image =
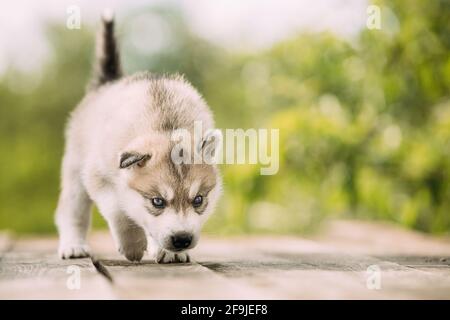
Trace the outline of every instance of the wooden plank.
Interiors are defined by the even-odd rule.
[[[56,256],[57,240],[52,237],[44,239],[19,239],[0,263],[0,298],[56,298],[73,299],[77,298],[168,299],[325,299],[408,299],[423,298],[450,299],[450,267],[449,262],[450,242],[407,231],[399,231],[395,228],[369,224],[345,223],[333,231],[311,239],[302,239],[297,237],[275,236],[204,237],[192,253],[193,263],[160,265],[147,258],[141,263],[130,263],[116,253],[108,232],[93,233],[90,238],[93,251],[98,258],[95,265],[88,259],[60,261]],[[81,290],[70,290],[67,286],[68,276],[67,271],[70,266],[80,268],[81,280]],[[373,289],[368,286],[369,271],[374,265],[380,270],[380,289]],[[111,283],[105,275],[112,277]],[[397,236],[399,241],[393,241]]]
[[[310,299],[321,298],[347,298],[351,299],[372,298],[382,299],[401,298],[440,298],[449,297],[450,289],[449,278],[445,278],[434,272],[428,273],[405,266],[398,263],[359,254],[348,254],[331,247],[296,239],[291,239],[284,237],[277,240],[263,237],[255,241],[230,241],[230,243],[240,243],[241,250],[243,242],[245,247],[244,251],[253,253],[237,259],[215,259],[209,262],[202,262],[203,265],[234,280],[263,288],[270,288],[271,294],[279,298],[306,298]],[[368,269],[371,265],[380,268],[381,282],[381,290],[372,290],[367,286],[368,276]]]
[[[450,237],[437,237],[411,230],[405,229],[391,223],[383,222],[373,222],[349,220],[339,220],[337,221],[330,221],[323,226],[321,231],[315,235],[310,237],[310,239],[319,243],[338,249],[342,249],[349,253],[372,255],[398,255],[407,255],[412,256],[416,255],[431,256],[450,256]]]
[[[342,254],[313,243],[301,240],[260,238],[259,241],[238,241],[239,245],[234,251],[236,241],[213,240],[215,251],[210,251],[211,245],[209,240],[197,250],[197,263],[190,265],[158,265],[149,260],[139,265],[124,261],[119,258],[102,260],[115,279],[115,295],[125,298],[201,299],[199,298],[218,299],[241,298],[250,299],[299,299],[335,298],[357,299],[366,298],[370,299],[436,297],[446,293],[449,287],[444,287],[433,296],[428,292],[421,294],[409,286],[395,286],[395,278],[400,275],[391,276],[392,272],[399,272],[404,279],[424,279],[418,288],[431,284],[421,274],[395,263],[380,260],[372,257]],[[382,290],[371,290],[367,286],[367,268],[372,265],[380,266],[382,274]],[[222,256],[217,258],[217,252],[221,252]],[[270,239],[271,247],[267,243]],[[435,281],[435,288],[439,284]]]
[[[99,275],[89,259],[61,260],[54,254],[30,253],[21,253],[9,252],[4,255],[0,264],[0,299],[77,299],[81,298],[90,299],[110,299],[114,297],[109,284],[103,276]],[[79,288],[77,284],[79,278]]]
[[[158,264],[151,260],[145,260],[139,263],[131,263],[116,255],[98,259],[113,277],[113,291],[116,296],[123,299],[240,299],[244,299],[250,296],[260,299],[265,297],[261,292],[249,286],[240,286],[233,283],[223,277],[195,262],[184,264]]]
[[[156,264],[150,260],[146,260],[139,264],[135,264],[124,261],[121,257],[115,254],[104,256],[100,259],[111,274],[114,280],[115,295],[125,298],[199,299],[268,299],[285,298],[291,296],[275,291],[267,290],[267,287],[259,285],[258,281],[254,282],[251,276],[254,272],[253,266],[258,266],[267,272],[286,267],[280,264],[280,259],[268,256],[265,252],[256,250],[255,245],[264,245],[262,237],[256,238],[250,238],[245,240],[232,238],[228,239],[217,239],[211,238],[203,239],[198,247],[192,251],[192,257],[197,261],[190,264],[174,264],[164,265]],[[213,269],[213,264],[225,267],[230,266],[235,261],[241,276],[247,275],[251,281],[243,281]],[[306,250],[318,250],[317,245],[309,241],[302,241],[302,247]],[[280,244],[284,246],[289,245],[284,241],[280,240]],[[269,237],[267,241],[275,240]],[[236,247],[235,242],[241,244]]]

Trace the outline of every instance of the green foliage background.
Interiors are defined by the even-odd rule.
[[[382,30],[362,30],[355,39],[345,40],[328,33],[301,34],[262,52],[247,54],[229,52],[195,36],[187,28],[181,13],[170,7],[153,8],[131,12],[118,26],[122,42],[123,62],[127,71],[182,72],[203,94],[215,113],[218,128],[280,128],[280,172],[273,176],[259,176],[259,166],[244,165],[222,166],[225,185],[225,193],[216,213],[208,223],[207,231],[217,233],[263,232],[298,233],[311,231],[326,217],[344,217],[390,220],[411,228],[434,233],[448,233],[450,228],[450,3],[446,0],[376,1],[382,8]],[[11,68],[0,81],[0,228],[22,233],[54,233],[53,216],[58,193],[60,161],[63,149],[63,131],[66,117],[81,98],[90,73],[94,38],[92,29],[70,30],[58,25],[49,25],[48,37],[52,47],[52,56],[42,74],[23,74]],[[158,15],[168,23],[173,43],[163,51],[150,56],[139,52],[128,40],[132,31],[127,27],[132,19],[147,12]],[[98,228],[105,225],[97,213],[93,222]],[[30,86],[42,77],[36,87]]]

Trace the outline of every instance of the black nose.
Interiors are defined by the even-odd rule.
[[[184,249],[189,247],[192,241],[192,235],[188,233],[184,232],[181,232],[177,233],[172,236],[171,237],[172,244],[175,249]]]

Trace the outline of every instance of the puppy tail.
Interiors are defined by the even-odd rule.
[[[122,72],[120,60],[120,56],[118,50],[118,46],[114,31],[114,14],[110,9],[103,11],[102,18],[102,26],[97,38],[96,49],[96,56],[94,68],[94,73],[89,88],[94,89],[108,82],[118,79],[122,76]]]

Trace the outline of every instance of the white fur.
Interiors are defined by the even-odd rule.
[[[146,249],[150,246],[158,262],[185,262],[189,259],[186,252],[175,253],[165,250],[164,244],[168,236],[178,231],[188,231],[194,234],[193,246],[197,241],[201,227],[211,212],[220,193],[220,177],[217,177],[217,186],[210,192],[209,207],[201,216],[193,211],[181,214],[168,209],[160,216],[151,215],[145,208],[146,201],[140,194],[129,187],[130,169],[119,169],[119,155],[125,150],[136,148],[154,148],[153,156],[157,157],[158,147],[168,142],[169,136],[155,129],[162,117],[152,105],[153,102],[148,79],[130,81],[125,79],[105,86],[88,94],[72,114],[66,133],[66,148],[62,166],[62,188],[56,214],[56,221],[60,237],[59,255],[63,258],[72,258],[83,257],[89,254],[86,238],[90,222],[90,211],[93,200],[108,223],[118,250],[130,260],[140,260]],[[177,101],[193,101],[195,106],[180,104],[176,111],[186,116],[186,126],[190,126],[194,120],[201,120],[205,129],[213,128],[214,123],[209,109],[193,88],[182,80],[169,79],[160,84],[170,90]],[[166,197],[171,200],[174,196],[174,191],[162,182]],[[200,186],[198,181],[191,186],[191,195],[195,194]]]
[[[103,20],[107,22],[112,22],[114,19],[114,11],[112,9],[108,8],[107,8],[103,10],[102,15]]]

